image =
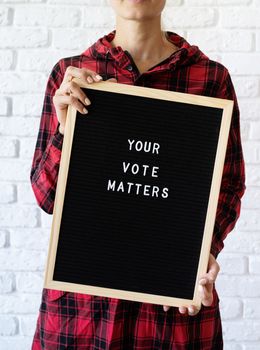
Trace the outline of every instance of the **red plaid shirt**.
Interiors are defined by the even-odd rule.
[[[210,59],[194,45],[190,45],[186,40],[175,33],[168,31],[169,38],[180,49],[141,75],[130,54],[119,46],[113,48],[110,43],[115,34],[115,29],[99,39],[81,54],[61,59],[54,65],[47,83],[39,129],[30,176],[31,183],[38,205],[46,212],[52,215],[63,140],[63,136],[58,129],[59,124],[56,116],[52,98],[62,81],[67,67],[71,65],[80,68],[88,68],[100,74],[104,80],[114,77],[121,83],[222,98],[234,100],[234,107],[228,143],[211,249],[211,253],[216,257],[224,246],[223,242],[228,233],[233,229],[240,214],[241,198],[245,191],[245,174],[243,154],[241,144],[239,112],[235,91],[228,70],[221,64]],[[83,294],[43,289],[42,298],[32,349],[153,349],[222,349],[222,335],[218,296],[214,287],[214,301],[210,307],[203,307],[197,316],[181,315],[175,307],[164,313],[163,306]]]

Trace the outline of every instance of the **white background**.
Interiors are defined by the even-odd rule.
[[[0,270],[0,349],[26,350],[30,348],[40,302],[45,264],[52,216],[47,214],[37,206],[31,187],[29,178],[47,78],[53,65],[62,57],[79,54],[102,36],[115,28],[114,13],[105,0],[0,0],[0,7]],[[221,271],[217,283],[221,304],[225,349],[231,350],[260,350],[260,344],[260,168],[260,103],[259,99],[260,61],[260,0],[167,0],[167,5],[163,13],[163,25],[165,29],[177,32],[187,38],[190,43],[197,45],[211,58],[220,61],[229,69],[238,96],[241,113],[241,130],[244,154],[246,163],[246,193],[242,200],[241,216],[235,228],[225,241],[225,248],[219,256]]]

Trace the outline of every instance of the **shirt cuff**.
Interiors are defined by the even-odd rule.
[[[220,226],[216,220],[215,223],[212,240],[211,245],[210,253],[217,259],[218,255],[222,249],[224,245],[223,242],[220,237],[221,237],[221,230]]]
[[[58,123],[57,127],[54,134],[53,133],[52,139],[51,141],[54,146],[58,149],[61,150],[62,148],[63,141],[64,137],[64,135],[60,133],[59,129],[59,125],[61,124]]]

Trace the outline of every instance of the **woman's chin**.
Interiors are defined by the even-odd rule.
[[[143,3],[147,0],[126,0],[129,2],[133,4],[138,4]]]

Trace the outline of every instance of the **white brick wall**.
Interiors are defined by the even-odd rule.
[[[0,5],[0,185],[0,349],[7,350],[11,349],[22,350],[29,349],[34,331],[40,301],[51,221],[51,217],[40,210],[35,201],[29,182],[30,169],[39,123],[46,80],[51,68],[59,58],[80,53],[101,36],[114,28],[114,16],[111,8],[107,6],[107,0],[1,0]],[[243,199],[241,217],[236,227],[226,240],[224,250],[219,257],[221,272],[217,282],[217,287],[220,295],[224,337],[227,350],[260,350],[260,170],[260,0],[167,0],[167,6],[163,13],[164,28],[175,31],[186,37],[190,42],[199,46],[207,55],[222,62],[230,70],[239,100],[241,112],[241,131],[246,163],[247,191]]]

